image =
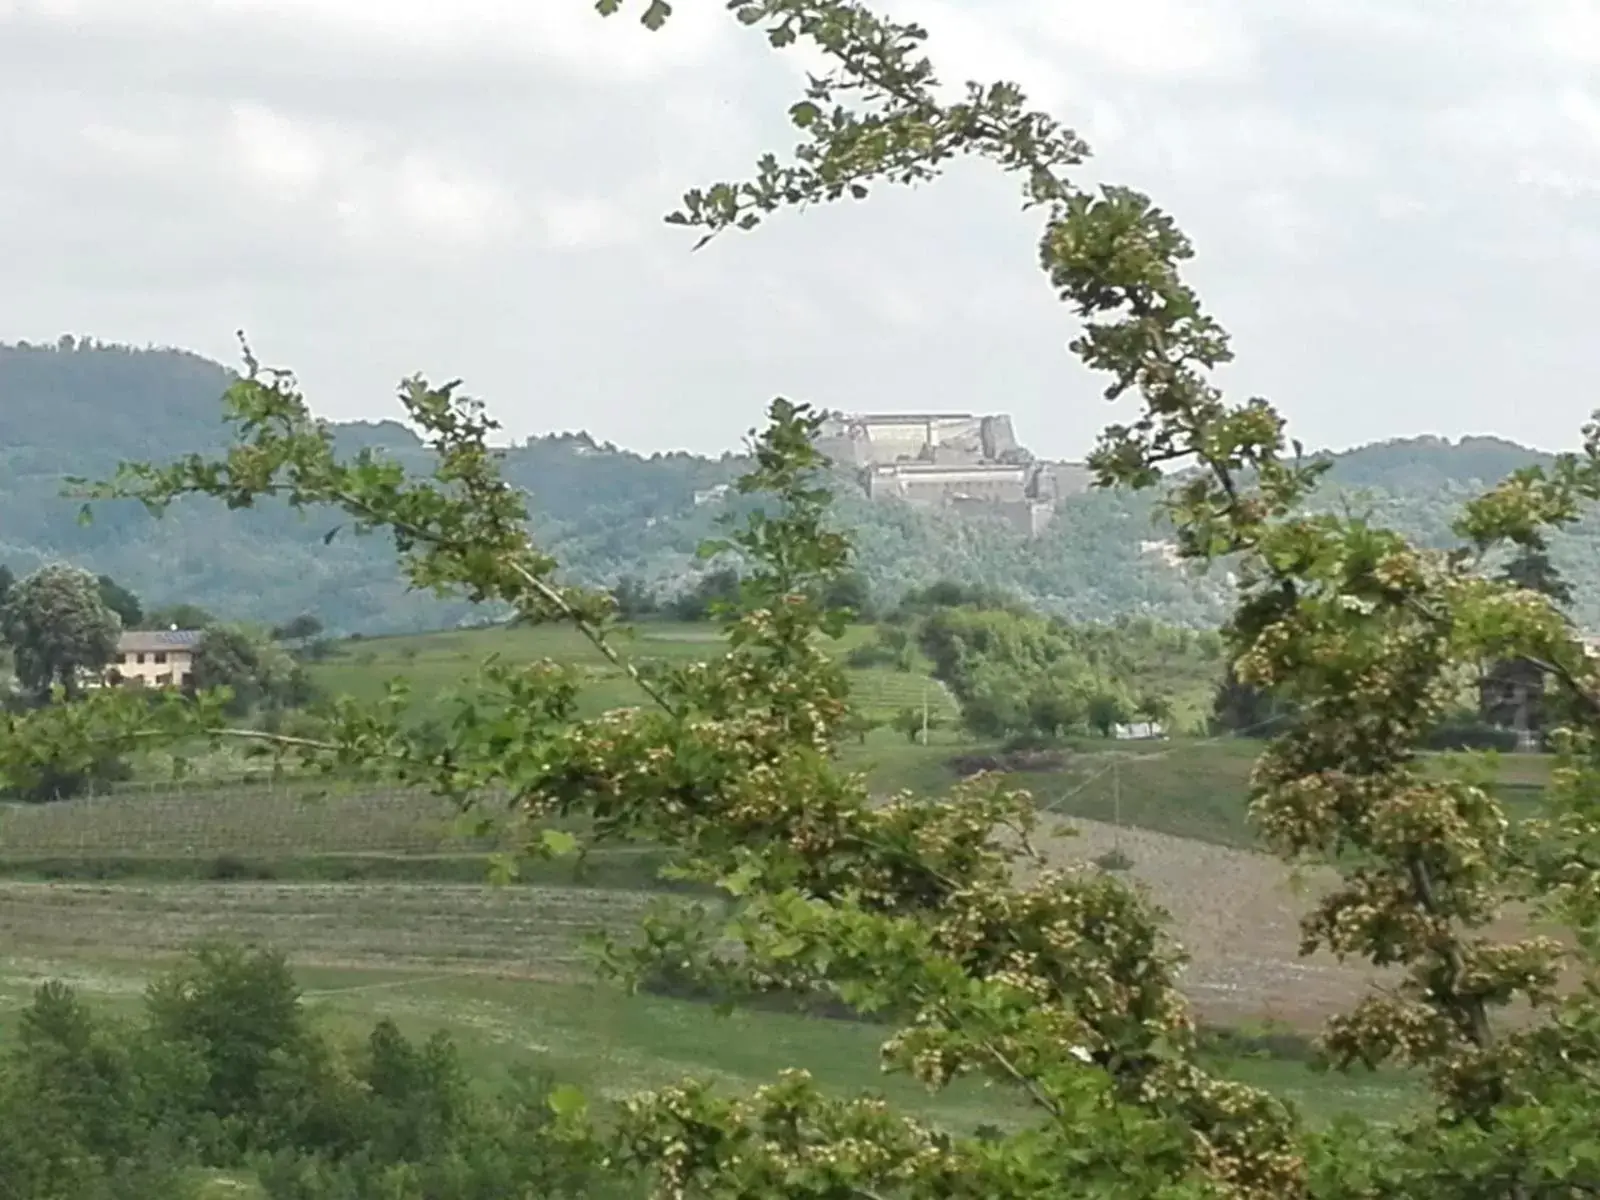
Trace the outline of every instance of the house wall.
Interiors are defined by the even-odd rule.
[[[170,649],[161,651],[124,652],[120,654],[107,670],[117,672],[125,682],[137,680],[150,687],[183,686],[192,682],[193,655],[190,649]]]

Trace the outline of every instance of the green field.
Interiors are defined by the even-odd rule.
[[[456,830],[458,813],[437,798],[413,791],[266,779],[253,782],[151,781],[105,794],[47,805],[0,805],[0,863],[30,858],[197,858],[228,855],[277,860],[319,855],[430,856],[483,852],[489,844],[463,838]],[[1087,740],[1066,746],[1058,769],[1015,772],[1013,782],[1032,791],[1043,807],[1065,816],[1110,821],[1223,844],[1249,845],[1250,833],[1245,814],[1246,778],[1260,745],[1246,742],[1178,740],[1130,745]],[[959,778],[952,759],[982,756],[994,748],[942,735],[925,747],[885,730],[844,748],[845,763],[862,772],[879,795],[905,789],[926,794],[950,788]]]
[[[1247,738],[1179,738],[1161,742],[1111,744],[1101,739],[1077,739],[1063,746],[1064,765],[1049,771],[1018,771],[1016,783],[1033,791],[1043,805],[1066,816],[1120,823],[1227,845],[1253,845],[1245,804],[1250,770],[1263,744]],[[550,659],[583,672],[582,709],[588,713],[647,702],[636,686],[572,626],[552,625],[368,639],[342,643],[340,656],[313,666],[314,679],[328,692],[375,700],[389,679],[405,678],[423,711],[431,711],[452,688],[460,688],[490,655],[513,663]],[[847,764],[867,772],[875,791],[940,791],[959,778],[949,763],[954,756],[992,751],[954,733],[960,713],[949,692],[926,674],[878,668],[847,671],[857,709],[882,724],[904,709],[921,711],[925,703],[937,735],[924,747],[882,728],[845,752]],[[722,638],[715,626],[646,622],[615,640],[618,651],[637,663],[699,661],[718,653]],[[1501,762],[1500,793],[1514,807],[1526,807],[1548,779],[1549,761],[1542,755],[1510,755]],[[854,626],[835,645],[841,654],[873,637],[872,627]]]
[[[783,1068],[802,1063],[825,1083],[843,1091],[880,1090],[905,1105],[965,1128],[984,1121],[1006,1122],[1020,1111],[1014,1098],[968,1084],[937,1095],[877,1070],[878,1032],[869,1025],[771,1012],[737,1012],[725,1018],[703,1004],[624,992],[590,979],[577,938],[590,928],[620,925],[636,915],[641,897],[617,892],[385,884],[354,887],[287,885],[44,885],[0,884],[6,956],[0,960],[0,1031],[40,980],[57,978],[114,1007],[132,1006],[152,967],[199,937],[225,933],[291,948],[310,1002],[353,1036],[387,1015],[415,1034],[448,1028],[479,1072],[490,1077],[519,1062],[539,1063],[601,1095],[614,1097],[693,1074],[741,1087],[768,1081]],[[1280,1090],[1320,1119],[1342,1111],[1398,1111],[1413,1094],[1406,1081],[1389,1076],[1343,1079],[1315,1075],[1297,1061],[1234,1053],[1214,1064],[1235,1076]]]
[[[742,1012],[725,1019],[699,1003],[618,992],[595,982],[581,943],[588,932],[629,929],[659,892],[660,854],[644,847],[604,847],[583,860],[532,865],[515,886],[496,889],[484,883],[486,841],[463,837],[448,805],[415,791],[272,781],[145,781],[105,795],[44,806],[0,806],[0,1030],[39,979],[59,976],[110,1005],[131,1005],[149,972],[201,937],[226,936],[277,944],[290,951],[314,1004],[336,1025],[356,1032],[386,1014],[413,1032],[450,1028],[474,1064],[490,1075],[518,1061],[536,1061],[605,1096],[696,1074],[747,1087],[799,1062],[837,1089],[883,1088],[898,1100],[957,1125],[1011,1119],[1014,1100],[970,1085],[933,1097],[902,1080],[881,1079],[875,1062],[879,1034],[868,1026],[771,1012]],[[1179,739],[1141,744],[1081,738],[1056,748],[1057,760],[1012,773],[1050,812],[1234,847],[1252,843],[1245,807],[1249,771],[1262,745],[1242,739]],[[393,676],[407,678],[424,705],[435,705],[491,654],[513,662],[552,658],[584,672],[584,711],[642,702],[633,685],[572,629],[549,627],[357,640],[313,669],[327,692],[374,699]],[[997,751],[954,732],[955,707],[945,691],[922,674],[876,669],[849,673],[861,707],[878,721],[927,702],[937,730],[929,746],[881,728],[843,750],[875,792],[938,792]],[[1343,1111],[1396,1113],[1417,1094],[1403,1077],[1317,1077],[1293,1057],[1235,1046],[1214,1058],[1219,1069],[1281,1092],[1319,1118]],[[719,634],[708,627],[645,625],[618,647],[638,661],[695,661],[717,652]],[[1508,758],[1501,782],[1513,802],[1530,796],[1549,775],[1545,759]],[[856,628],[844,648],[871,633]],[[238,760],[212,763],[222,774]]]
[[[438,711],[447,694],[470,684],[480,664],[492,657],[511,663],[551,660],[573,667],[582,677],[581,709],[588,714],[649,702],[627,674],[609,661],[588,639],[570,625],[546,625],[363,639],[341,643],[336,657],[311,665],[312,678],[326,693],[372,700],[381,697],[389,680],[405,679],[421,712]],[[875,719],[886,719],[905,707],[920,709],[926,699],[934,721],[952,722],[957,712],[953,701],[940,685],[926,676],[881,669],[849,671],[852,693],[862,711]],[[719,653],[723,638],[717,627],[654,621],[617,634],[611,641],[617,653],[636,664],[697,662]],[[833,646],[841,655],[871,636],[870,627],[852,626]]]

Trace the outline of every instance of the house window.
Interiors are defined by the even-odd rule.
[[[154,662],[158,665],[165,664],[167,661],[167,656],[166,652],[155,652],[153,656]]]
[[[187,687],[192,685],[193,677],[191,672],[184,672],[181,676],[181,682],[183,686]]]
[[[141,652],[135,655],[135,662],[141,665],[145,663],[145,654]]]

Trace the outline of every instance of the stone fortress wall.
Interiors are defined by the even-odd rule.
[[[1038,535],[1052,521],[1059,499],[1088,490],[1090,474],[1085,464],[1038,461],[1018,443],[1009,415],[939,414],[854,414],[828,413],[819,434],[816,447],[842,468],[855,470],[873,500],[899,499],[912,504],[999,516],[1030,537]]]

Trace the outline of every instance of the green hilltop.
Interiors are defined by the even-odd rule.
[[[0,559],[18,574],[63,558],[124,581],[153,605],[187,602],[237,618],[277,621],[301,612],[315,612],[333,632],[393,633],[454,626],[474,619],[467,606],[408,592],[395,570],[392,550],[381,538],[325,537],[339,522],[331,514],[295,514],[275,505],[238,513],[210,504],[180,505],[159,520],[133,505],[100,505],[91,524],[80,524],[77,504],[61,496],[64,477],[105,475],[123,460],[163,458],[225,444],[218,400],[233,376],[228,368],[185,351],[63,339],[58,345],[0,345]],[[941,577],[998,586],[1079,622],[1138,614],[1190,626],[1214,624],[1226,610],[1227,584],[1221,576],[1195,577],[1170,565],[1148,545],[1162,539],[1150,497],[1094,492],[1062,500],[1060,519],[1032,542],[996,523],[892,503],[872,504],[848,485],[841,488],[840,515],[855,531],[863,574],[883,600]],[[713,533],[724,502],[695,499],[739,473],[739,460],[678,453],[642,456],[578,433],[533,438],[506,450],[506,475],[530,494],[538,535],[578,582],[609,583],[629,574],[669,593],[697,573],[697,544]],[[1448,543],[1450,521],[1464,498],[1512,470],[1549,457],[1505,440],[1420,438],[1372,445],[1334,456],[1325,503],[1357,505],[1431,544]],[[1592,519],[1556,541],[1554,558],[1578,592],[1574,612],[1585,625],[1600,625],[1600,527]],[[426,452],[412,432],[391,420],[336,425],[342,444],[382,446],[386,453],[425,468]]]

